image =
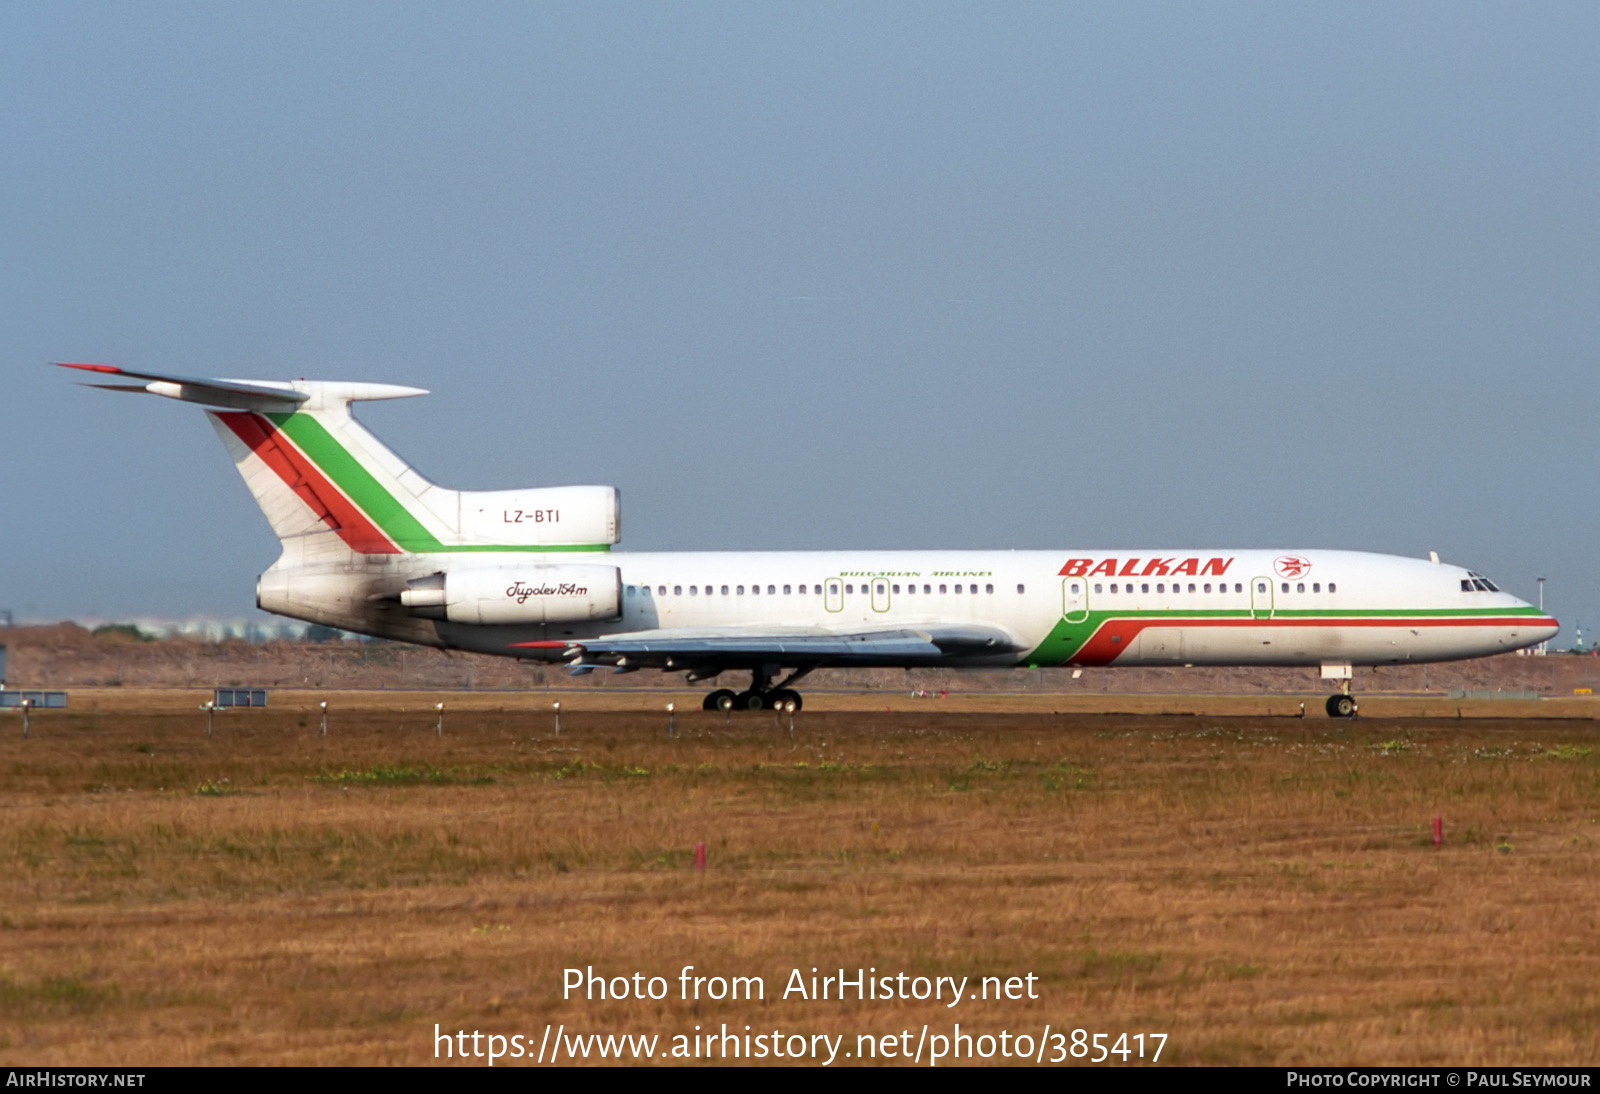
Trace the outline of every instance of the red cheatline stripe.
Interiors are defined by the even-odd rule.
[[[563,641],[547,641],[530,641],[510,644],[509,648],[550,649],[563,648],[571,644]]]
[[[60,362],[58,366],[101,373],[122,374],[122,369],[114,366],[86,363],[72,363]]]
[[[1182,628],[1219,627],[1255,628],[1282,627],[1379,627],[1400,628],[1439,627],[1525,627],[1556,626],[1556,620],[1525,617],[1435,617],[1413,618],[1389,617],[1234,619],[1199,618],[1113,619],[1105,621],[1068,661],[1072,664],[1108,665],[1129,648],[1133,641],[1144,629],[1165,627]],[[1112,638],[1121,639],[1113,644]]]
[[[358,509],[278,430],[261,415],[243,412],[217,412],[217,416],[321,519],[353,550],[365,554],[398,554],[402,551]]]

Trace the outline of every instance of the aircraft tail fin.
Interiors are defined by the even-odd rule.
[[[327,556],[401,554],[417,548],[409,543],[422,528],[422,548],[437,540],[410,511],[425,507],[422,495],[432,491],[450,495],[426,481],[354,420],[349,408],[353,401],[423,395],[424,389],[384,384],[314,381],[216,380],[128,370],[109,365],[65,364],[69,367],[125,381],[87,385],[108,390],[148,393],[202,405],[274,531],[300,563]]]
[[[285,548],[283,565],[338,559],[351,554],[373,556],[444,552],[605,551],[620,538],[619,492],[608,486],[571,486],[468,492],[444,488],[427,480],[356,421],[351,412],[353,402],[424,395],[424,389],[387,384],[355,382],[206,379],[128,370],[109,365],[69,364],[62,366],[94,373],[108,382],[88,385],[119,391],[148,393],[203,405],[239,471]]]

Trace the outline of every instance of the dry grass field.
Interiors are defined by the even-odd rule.
[[[669,740],[661,693],[567,702],[559,737],[547,704],[506,695],[448,696],[441,737],[431,696],[333,694],[329,736],[317,736],[316,693],[274,694],[272,709],[219,714],[209,739],[195,693],[74,693],[72,710],[34,714],[28,741],[15,714],[0,717],[0,1064],[434,1063],[436,1028],[522,1037],[531,1056],[549,1024],[573,1033],[661,1034],[657,1057],[694,1030],[844,1036],[838,1063],[856,1063],[857,1035],[985,1034],[1166,1033],[1160,1064],[1592,1064],[1600,1053],[1600,724],[1592,718],[1486,718],[1497,711],[1563,713],[1542,704],[1494,703],[1450,717],[1290,718],[1184,697],[1197,714],[1056,714],[1060,697],[885,701],[892,711],[820,695],[794,720],[680,712]],[[792,970],[938,977],[1035,976],[1035,998],[941,1002],[782,998]],[[671,989],[662,1001],[563,999],[563,969],[590,966],[605,976],[660,975]],[[686,964],[704,976],[761,976],[764,1000],[681,1000],[678,974]],[[707,869],[693,868],[696,842],[707,844]]]

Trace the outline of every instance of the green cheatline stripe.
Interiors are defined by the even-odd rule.
[[[1493,617],[1526,615],[1543,617],[1544,613],[1535,606],[1519,608],[1410,609],[1405,611],[1383,610],[1289,610],[1279,609],[1272,612],[1272,618],[1286,617],[1299,618],[1334,617],[1394,617],[1399,619],[1421,617]]]
[[[1534,605],[1520,608],[1469,608],[1419,609],[1400,611],[1380,609],[1335,610],[1331,609],[1278,610],[1258,615],[1250,609],[1090,611],[1082,621],[1058,620],[1050,634],[1018,663],[1026,665],[1057,665],[1070,660],[1105,622],[1112,620],[1145,621],[1160,619],[1234,619],[1266,622],[1275,618],[1326,619],[1333,623],[1342,618],[1394,618],[1398,626],[1408,619],[1421,617],[1470,619],[1476,617],[1527,616],[1543,619],[1544,613]]]
[[[1392,609],[1275,609],[1270,611],[1270,618],[1388,618],[1403,619],[1423,617],[1460,617],[1545,616],[1536,605],[1518,608],[1457,608],[1396,610]],[[1151,610],[1097,611],[1090,613],[1091,618],[1102,620],[1112,618],[1137,620],[1157,618],[1221,618],[1268,619],[1267,609],[1261,609],[1261,615],[1250,609],[1149,609]]]
[[[391,539],[404,550],[419,553],[450,552],[586,552],[609,551],[608,544],[541,545],[443,544],[312,416],[298,413],[266,415]]]

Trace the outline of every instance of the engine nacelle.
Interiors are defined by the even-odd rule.
[[[400,596],[401,603],[418,616],[464,624],[542,624],[615,620],[622,615],[622,583],[619,569],[615,566],[573,564],[531,565],[475,568],[437,573],[410,581]]]

